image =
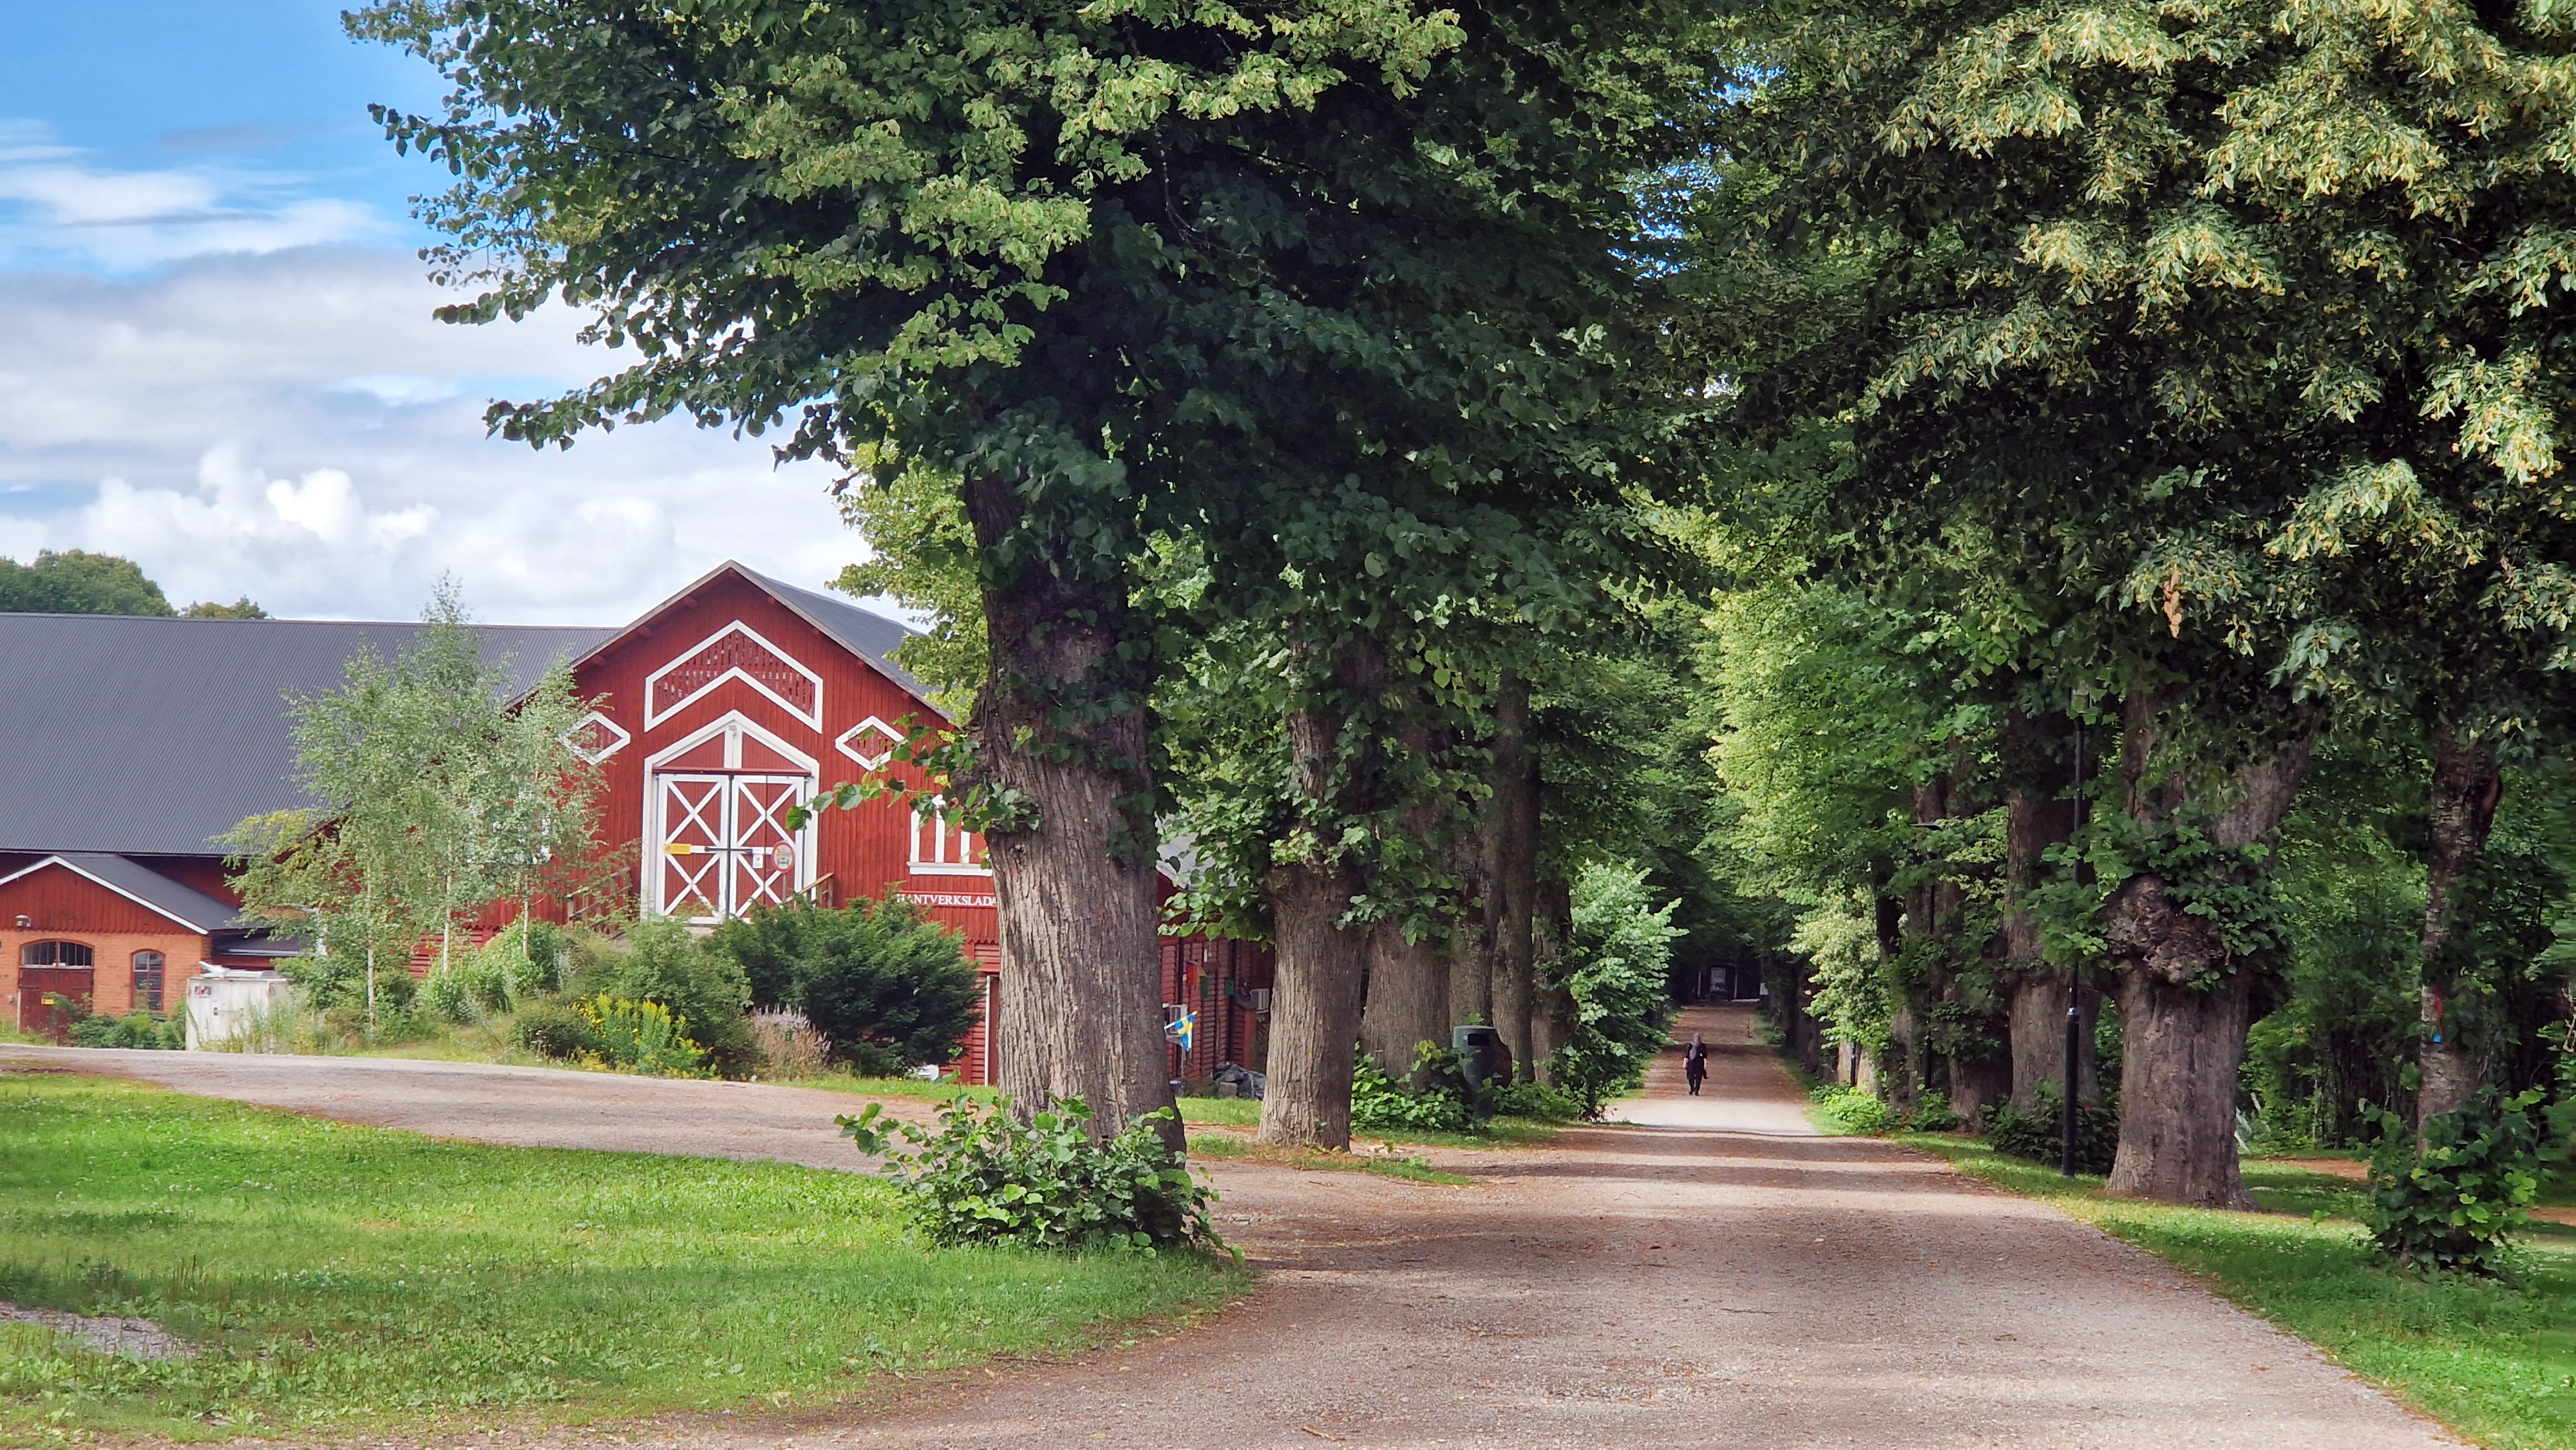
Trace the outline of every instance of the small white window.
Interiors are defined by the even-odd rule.
[[[978,834],[949,824],[942,810],[934,809],[928,813],[915,812],[911,819],[910,867],[914,873],[929,875],[989,875],[983,842]]]

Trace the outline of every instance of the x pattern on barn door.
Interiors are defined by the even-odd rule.
[[[782,905],[806,883],[811,827],[791,832],[784,819],[789,809],[806,803],[812,781],[804,776],[664,773],[656,775],[660,820],[658,909],[664,914],[694,921],[708,921],[739,914],[760,905]]]

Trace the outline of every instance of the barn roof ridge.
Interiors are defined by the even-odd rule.
[[[927,688],[893,659],[893,650],[919,631],[872,610],[765,575],[734,559],[729,558],[655,604],[574,661],[577,665],[610,649],[727,573],[738,575],[854,655],[931,710]]]

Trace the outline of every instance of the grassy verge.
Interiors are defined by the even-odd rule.
[[[1490,1120],[1482,1132],[1462,1133],[1412,1129],[1360,1130],[1357,1136],[1386,1143],[1467,1148],[1538,1146],[1551,1142],[1565,1125],[1524,1118],[1499,1116]],[[1184,1124],[1249,1127],[1258,1125],[1261,1105],[1258,1100],[1185,1097],[1178,1101]]]
[[[1241,1136],[1222,1132],[1191,1134],[1188,1149],[1193,1158],[1219,1158],[1265,1162],[1301,1169],[1371,1173],[1424,1183],[1454,1186],[1470,1183],[1468,1177],[1439,1170],[1425,1159],[1364,1152],[1342,1153],[1291,1150],[1264,1146]]]
[[[1996,1155],[1979,1143],[1941,1135],[1905,1135],[1899,1140],[1943,1157],[1981,1179],[2014,1192],[2047,1199],[2070,1214],[2179,1265],[2222,1295],[2333,1354],[2343,1364],[2491,1450],[2576,1450],[2576,1230],[2536,1223],[2522,1242],[2521,1285],[2422,1280],[2380,1268],[2365,1252],[2360,1185],[2329,1175],[2249,1159],[2244,1170],[2262,1214],[2190,1210],[2102,1196],[2100,1179],[2060,1180],[2054,1169]]]
[[[878,1377],[1081,1347],[1139,1322],[1205,1313],[1246,1284],[1239,1271],[1197,1256],[1053,1255],[995,1249],[925,1252],[900,1229],[888,1188],[873,1178],[774,1164],[470,1145],[303,1118],[95,1078],[0,1074],[0,1298],[23,1305],[152,1317],[205,1350],[197,1359],[145,1363],[105,1356],[28,1326],[0,1328],[0,1442],[39,1443],[76,1431],[197,1438],[487,1423],[496,1418],[574,1421],[688,1408],[793,1406],[843,1399]]]

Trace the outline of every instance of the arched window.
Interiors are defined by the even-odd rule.
[[[90,968],[94,961],[92,948],[87,944],[69,941],[48,940],[25,943],[20,951],[20,966]]]
[[[133,989],[133,1005],[135,1009],[160,1013],[163,1009],[163,990],[165,958],[161,952],[147,950],[134,953],[132,959]]]

